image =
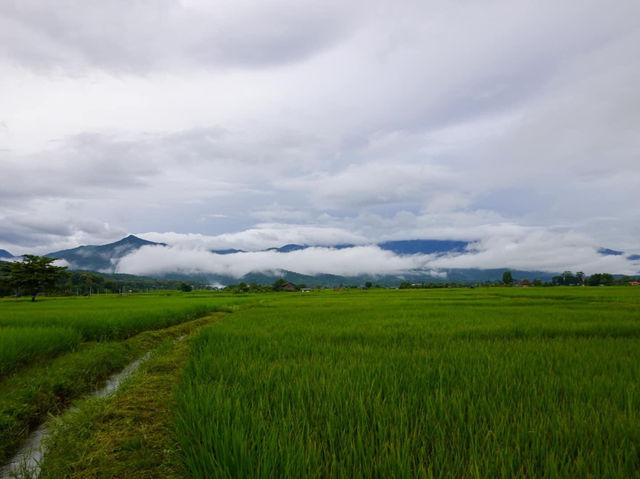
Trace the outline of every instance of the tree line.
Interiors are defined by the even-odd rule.
[[[82,295],[139,292],[162,289],[188,292],[195,288],[207,288],[207,284],[196,282],[188,283],[184,281],[141,277],[132,275],[106,274],[84,271],[68,271],[66,267],[52,265],[55,259],[24,254],[23,261],[13,262],[0,262],[0,296],[30,296],[33,302],[39,293],[51,293],[57,295]],[[617,276],[607,273],[600,273],[589,275],[579,272],[566,271],[545,282],[538,278],[531,281],[525,278],[517,280],[508,269],[502,276],[502,281],[470,282],[459,283],[453,282],[435,282],[415,284],[404,281],[399,284],[399,289],[443,288],[481,286],[517,285],[522,286],[602,286],[627,285],[633,282],[640,282],[640,277]],[[241,293],[280,291],[299,291],[306,288],[306,284],[293,284],[281,278],[270,285],[240,283],[227,286],[223,289],[228,292]],[[363,287],[367,289],[378,286],[366,281]]]
[[[30,296],[34,302],[37,295],[44,293],[55,295],[82,295],[142,292],[153,290],[173,290],[190,291],[194,288],[205,288],[205,284],[199,282],[189,283],[179,280],[149,278],[123,274],[107,274],[84,271],[69,271],[66,267],[56,266],[52,264],[56,259],[31,255],[23,255],[23,261],[11,262],[0,262],[0,296]]]

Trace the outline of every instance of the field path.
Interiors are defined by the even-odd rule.
[[[48,451],[39,478],[53,478],[66,477],[83,478],[116,477],[157,478],[185,477],[181,467],[179,450],[172,439],[171,408],[173,404],[173,390],[180,380],[184,366],[189,356],[190,339],[199,333],[202,329],[224,317],[225,313],[216,313],[198,320],[197,325],[184,336],[162,344],[130,379],[112,396],[101,399],[90,399],[79,405],[77,413],[61,419],[54,427],[55,436],[48,443]]]
[[[72,477],[77,478],[119,478],[159,478],[185,477],[181,467],[179,451],[172,438],[171,411],[174,388],[178,383],[189,355],[190,339],[199,333],[201,329],[223,317],[225,313],[216,313],[199,320],[199,324],[182,337],[162,344],[130,379],[111,397],[89,400],[79,405],[78,413],[65,417],[54,427],[55,435],[48,443],[49,451],[44,461],[40,478]]]

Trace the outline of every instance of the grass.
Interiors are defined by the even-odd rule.
[[[167,327],[187,319],[203,315],[221,307],[211,297],[198,300],[186,295],[155,295],[128,296],[108,295],[87,297],[53,298],[30,304],[22,300],[0,300],[0,326],[27,327],[62,327],[71,328],[79,332],[84,340],[109,340],[126,338],[142,331]]]
[[[166,292],[160,293],[122,296],[116,295],[105,295],[89,297],[46,298],[35,303],[22,299],[1,299],[0,305],[0,464],[15,451],[22,440],[50,414],[58,414],[74,399],[96,388],[111,373],[121,368],[142,352],[158,344],[159,340],[176,331],[188,330],[191,326],[181,324],[215,311],[233,311],[243,304],[257,301],[253,297],[205,293],[184,294]]]
[[[204,331],[196,341],[181,385],[176,391],[176,429],[184,455],[185,469],[193,477],[637,477],[640,461],[640,299],[632,288],[566,288],[522,290],[504,289],[435,291],[353,292],[280,296],[276,302],[236,313]]]
[[[189,321],[161,330],[146,331],[123,341],[81,343],[76,351],[65,354],[46,362],[38,362],[24,368],[0,382],[0,459],[0,463],[5,462],[18,447],[22,440],[50,414],[58,414],[68,407],[72,400],[100,387],[107,377],[113,372],[121,369],[128,363],[167,338],[174,338],[189,332],[195,327],[207,323],[207,318]]]
[[[25,300],[6,299],[0,300],[0,380],[20,367],[38,359],[51,358],[65,352],[74,351],[80,342],[122,340],[147,330],[165,328],[216,311],[229,311],[252,298],[231,297],[223,295],[164,293],[126,296],[106,295],[87,297],[49,298],[33,303]]]
[[[36,359],[52,357],[64,352],[69,351],[77,347],[81,340],[81,334],[76,330],[66,327],[5,327],[0,330],[0,379],[24,364]]]
[[[51,438],[47,443],[48,452],[40,475],[41,479],[67,477],[81,478],[118,477],[155,478],[173,478],[184,477],[178,448],[173,437],[170,409],[173,405],[173,388],[177,385],[189,353],[189,340],[181,341],[165,341],[154,352],[150,360],[111,398],[89,399],[77,404],[77,410],[65,416],[54,424]],[[193,337],[203,326],[220,319],[219,315],[209,317],[188,333]]]

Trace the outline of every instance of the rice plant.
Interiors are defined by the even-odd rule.
[[[184,454],[185,465],[193,477],[552,477],[635,477],[640,467],[640,338],[639,297],[627,288],[603,293],[573,289],[555,291],[491,290],[359,292],[282,297],[268,308],[254,308],[236,313],[206,330],[196,342],[180,388],[176,392],[176,429]]]

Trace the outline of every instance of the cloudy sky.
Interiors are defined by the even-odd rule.
[[[623,256],[603,258],[596,251],[601,246],[640,254],[640,1],[571,0],[345,1],[64,0],[0,0],[0,247],[15,254],[42,253],[74,246],[110,242],[131,233],[169,243],[184,256],[212,246],[257,250],[293,242],[324,246],[339,243],[369,244],[384,240],[427,238],[477,241],[475,253],[431,262],[424,267],[513,267],[638,272],[640,265]],[[344,263],[329,250],[317,248],[309,264]],[[354,268],[376,255],[370,251],[352,260]]]

